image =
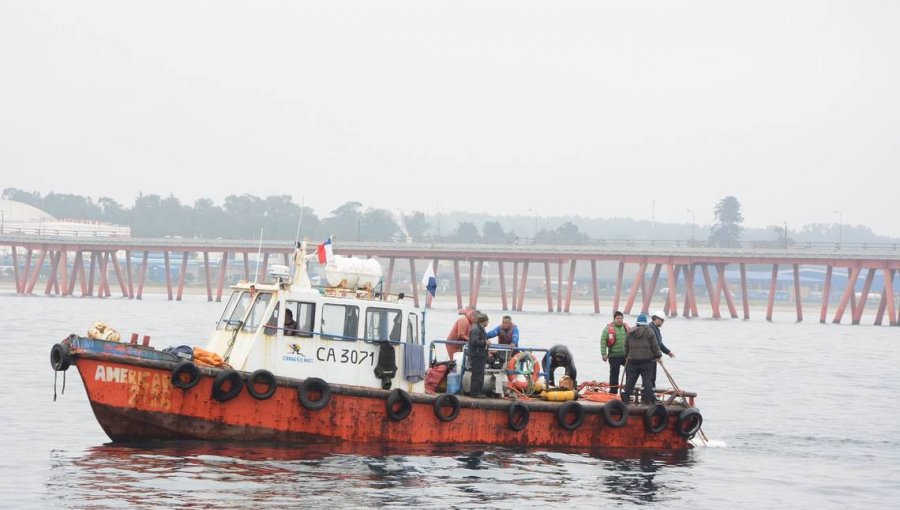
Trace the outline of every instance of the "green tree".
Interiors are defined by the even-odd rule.
[[[584,233],[580,232],[579,227],[571,222],[567,222],[553,230],[540,229],[535,236],[535,243],[540,244],[565,244],[572,245],[585,243],[590,238]]]
[[[129,212],[119,203],[113,199],[108,197],[102,197],[97,200],[97,203],[101,210],[100,219],[105,222],[114,224],[123,225],[129,224],[130,218]]]
[[[453,240],[462,243],[472,244],[481,242],[481,237],[480,237],[476,226],[470,222],[461,222],[454,233]]]
[[[304,238],[316,240],[324,240],[329,234],[325,233],[321,219],[315,213],[312,208],[304,206],[302,208],[302,218],[298,216],[297,221],[300,222],[300,240]],[[296,236],[296,231],[297,225],[294,225],[295,230],[292,238]]]
[[[351,201],[340,206],[331,213],[331,216],[323,220],[323,226],[326,231],[326,236],[335,235],[337,239],[350,240],[362,239],[362,206],[361,202]]]
[[[102,215],[101,207],[93,203],[89,197],[71,194],[58,194],[51,192],[43,199],[43,209],[55,217],[63,219],[77,219],[100,220]]]
[[[415,211],[410,215],[404,215],[403,220],[408,235],[413,238],[414,241],[421,241],[431,226],[422,212]]]
[[[245,194],[243,195],[230,195],[225,198],[223,207],[225,215],[224,221],[231,233],[230,237],[242,239],[259,239],[260,229],[265,227],[267,218],[266,210],[262,199],[253,195]]]
[[[515,234],[505,232],[501,225],[498,221],[489,221],[484,223],[482,231],[484,242],[492,244],[505,244],[513,242],[516,238]]]
[[[162,235],[163,228],[157,223],[157,216],[161,208],[161,197],[155,194],[145,195],[139,194],[131,210],[132,216],[131,226],[132,234],[137,237],[153,237]]]
[[[29,192],[16,188],[5,188],[2,193],[2,198],[9,200],[21,202],[40,208],[43,206],[43,198],[41,194],[37,192]]]
[[[265,198],[262,204],[265,212],[265,235],[266,239],[280,240],[293,240],[296,234],[296,227],[298,219],[300,215],[300,206],[294,203],[291,199],[290,195],[273,195]]]
[[[391,212],[385,209],[368,209],[361,218],[361,223],[360,240],[365,241],[377,241],[384,242],[394,240],[396,236],[400,233],[400,229],[395,221]]]
[[[740,202],[733,196],[728,196],[718,201],[715,206],[714,211],[716,222],[711,230],[709,241],[711,245],[726,247],[734,247],[739,246],[741,235],[743,228],[741,225],[743,219]]]
[[[566,222],[557,229],[558,238],[558,242],[562,244],[568,244],[572,245],[585,243],[590,238],[584,233],[580,232],[579,227],[571,222]]]
[[[222,208],[216,205],[211,199],[205,198],[201,198],[196,201],[191,212],[190,231],[191,235],[200,238],[207,238],[228,237],[224,223],[225,214]]]

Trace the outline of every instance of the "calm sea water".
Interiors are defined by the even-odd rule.
[[[776,316],[774,324],[763,321],[669,319],[662,330],[667,344],[678,357],[665,363],[680,387],[698,392],[707,435],[715,445],[678,455],[602,452],[584,454],[485,448],[379,450],[328,446],[286,447],[235,444],[179,443],[140,448],[110,445],[93,416],[76,370],[68,371],[65,392],[53,403],[54,377],[48,362],[50,346],[72,332],[84,334],[91,321],[104,320],[126,336],[133,332],[151,335],[154,346],[203,343],[222,306],[191,295],[182,303],[168,303],[163,296],[148,296],[142,301],[12,296],[0,293],[0,353],[7,366],[0,373],[0,508],[156,508],[177,506],[199,508],[386,508],[524,507],[577,508],[655,506],[677,509],[716,508],[738,505],[744,508],[896,508],[900,499],[900,414],[895,403],[900,390],[900,328],[822,325],[815,322],[795,324],[790,313]],[[599,333],[609,319],[584,312],[564,316],[523,313],[514,316],[522,331],[523,344],[542,346],[564,343],[572,347],[581,379],[603,380],[607,371],[599,356]],[[428,312],[428,338],[443,337],[456,316],[448,309]],[[494,325],[503,313],[487,309]]]

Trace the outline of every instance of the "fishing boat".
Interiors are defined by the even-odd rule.
[[[159,440],[251,440],[299,443],[322,442],[390,445],[494,445],[573,450],[621,448],[679,451],[691,448],[703,418],[694,404],[695,393],[669,389],[656,403],[624,402],[606,392],[601,400],[573,390],[547,388],[546,348],[492,346],[492,362],[486,370],[485,387],[491,398],[466,397],[469,375],[466,345],[453,362],[441,360],[447,340],[425,341],[425,313],[400,296],[378,292],[381,270],[376,261],[345,258],[325,266],[327,285],[313,288],[307,269],[314,255],[298,242],[292,266],[273,266],[267,281],[237,283],[204,349],[160,349],[136,341],[116,341],[107,334],[71,335],[51,348],[51,367],[58,372],[77,367],[93,412],[103,430],[114,442],[139,442]],[[431,371],[443,365],[454,368],[436,390]]]

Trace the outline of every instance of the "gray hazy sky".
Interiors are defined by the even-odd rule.
[[[729,193],[741,201],[747,226],[838,222],[866,225],[883,235],[900,236],[900,211],[896,208],[900,125],[900,1],[596,2],[211,2],[163,1],[144,2],[0,1],[0,186],[113,197],[129,206],[138,192],[176,195],[185,202],[243,193],[262,195],[288,193],[323,215],[351,199],[373,207],[431,212],[462,210],[533,215],[627,216],[690,223],[688,208],[696,210],[697,223],[710,223],[714,202]]]

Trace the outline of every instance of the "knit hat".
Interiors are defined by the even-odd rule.
[[[639,325],[647,325],[648,323],[648,319],[646,314],[640,313],[642,314],[639,314],[636,320],[636,324]]]

